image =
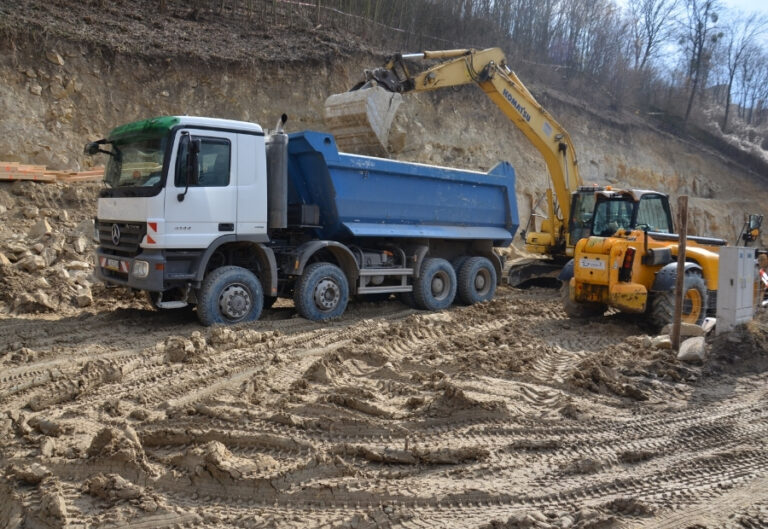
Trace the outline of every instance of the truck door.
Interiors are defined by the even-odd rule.
[[[237,215],[236,187],[237,183],[237,134],[218,131],[181,130],[176,136],[167,185],[165,212],[166,246],[170,248],[204,248],[221,235],[234,234]],[[196,178],[192,166],[188,163],[192,142],[198,145]]]

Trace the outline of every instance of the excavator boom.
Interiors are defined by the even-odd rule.
[[[486,94],[523,133],[542,155],[549,171],[555,200],[549,200],[548,222],[543,230],[527,243],[539,253],[564,255],[566,246],[571,248],[576,241],[569,241],[567,226],[571,205],[571,195],[581,184],[575,152],[570,137],[563,127],[548,114],[507,65],[506,57],[498,47],[484,50],[462,49],[458,50],[428,51],[391,57],[383,68],[365,71],[365,79],[349,92],[333,95],[326,102],[325,118],[326,124],[342,149],[371,154],[386,152],[387,138],[402,93],[426,91],[474,83],[478,85]],[[415,75],[410,74],[406,60],[410,59],[435,60],[443,61]]]

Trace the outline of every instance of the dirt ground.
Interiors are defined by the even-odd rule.
[[[494,302],[437,313],[416,312],[395,301],[352,304],[342,320],[321,325],[296,317],[289,302],[279,302],[261,321],[241,327],[204,329],[186,311],[159,313],[148,308],[89,307],[63,317],[52,314],[7,314],[0,319],[0,499],[0,527],[299,527],[527,527],[587,528],[622,527],[765,527],[768,522],[768,476],[766,390],[768,322],[764,317],[744,331],[710,340],[710,359],[702,366],[682,366],[670,350],[655,348],[643,329],[619,314],[581,323],[566,319],[554,290],[502,288]]]

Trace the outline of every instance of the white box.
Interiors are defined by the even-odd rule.
[[[754,288],[757,275],[755,252],[754,248],[738,247],[721,247],[719,251],[719,270],[717,300],[717,312],[716,335],[729,331],[737,325],[748,322],[753,318],[754,310],[753,302]]]

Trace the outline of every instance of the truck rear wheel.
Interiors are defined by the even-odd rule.
[[[413,289],[414,299],[417,307],[426,310],[440,310],[450,307],[455,298],[457,287],[456,275],[453,266],[447,260],[440,258],[428,258],[423,261],[419,278],[414,281]]]
[[[707,289],[705,281],[700,274],[693,272],[685,273],[683,291],[682,322],[700,325],[706,316],[707,310]],[[674,289],[668,291],[658,292],[653,292],[648,314],[648,318],[653,325],[659,328],[673,321],[675,304]]]
[[[215,324],[232,324],[257,320],[260,316],[262,311],[264,298],[261,284],[256,275],[246,269],[235,266],[225,266],[214,270],[205,278],[200,289],[199,298],[197,309],[198,318],[203,325],[208,326]]]
[[[607,309],[606,305],[598,303],[577,302],[570,299],[569,285],[568,281],[563,281],[560,292],[564,310],[569,318],[578,319],[600,316],[604,314]]]
[[[470,305],[492,299],[495,295],[497,280],[496,270],[488,259],[484,257],[477,256],[467,259],[462,265],[458,274],[458,297],[465,304]]]
[[[322,321],[339,317],[344,313],[349,299],[349,288],[347,278],[339,267],[329,263],[315,263],[308,266],[297,283],[294,292],[294,303],[298,312],[302,317],[314,321]]]

